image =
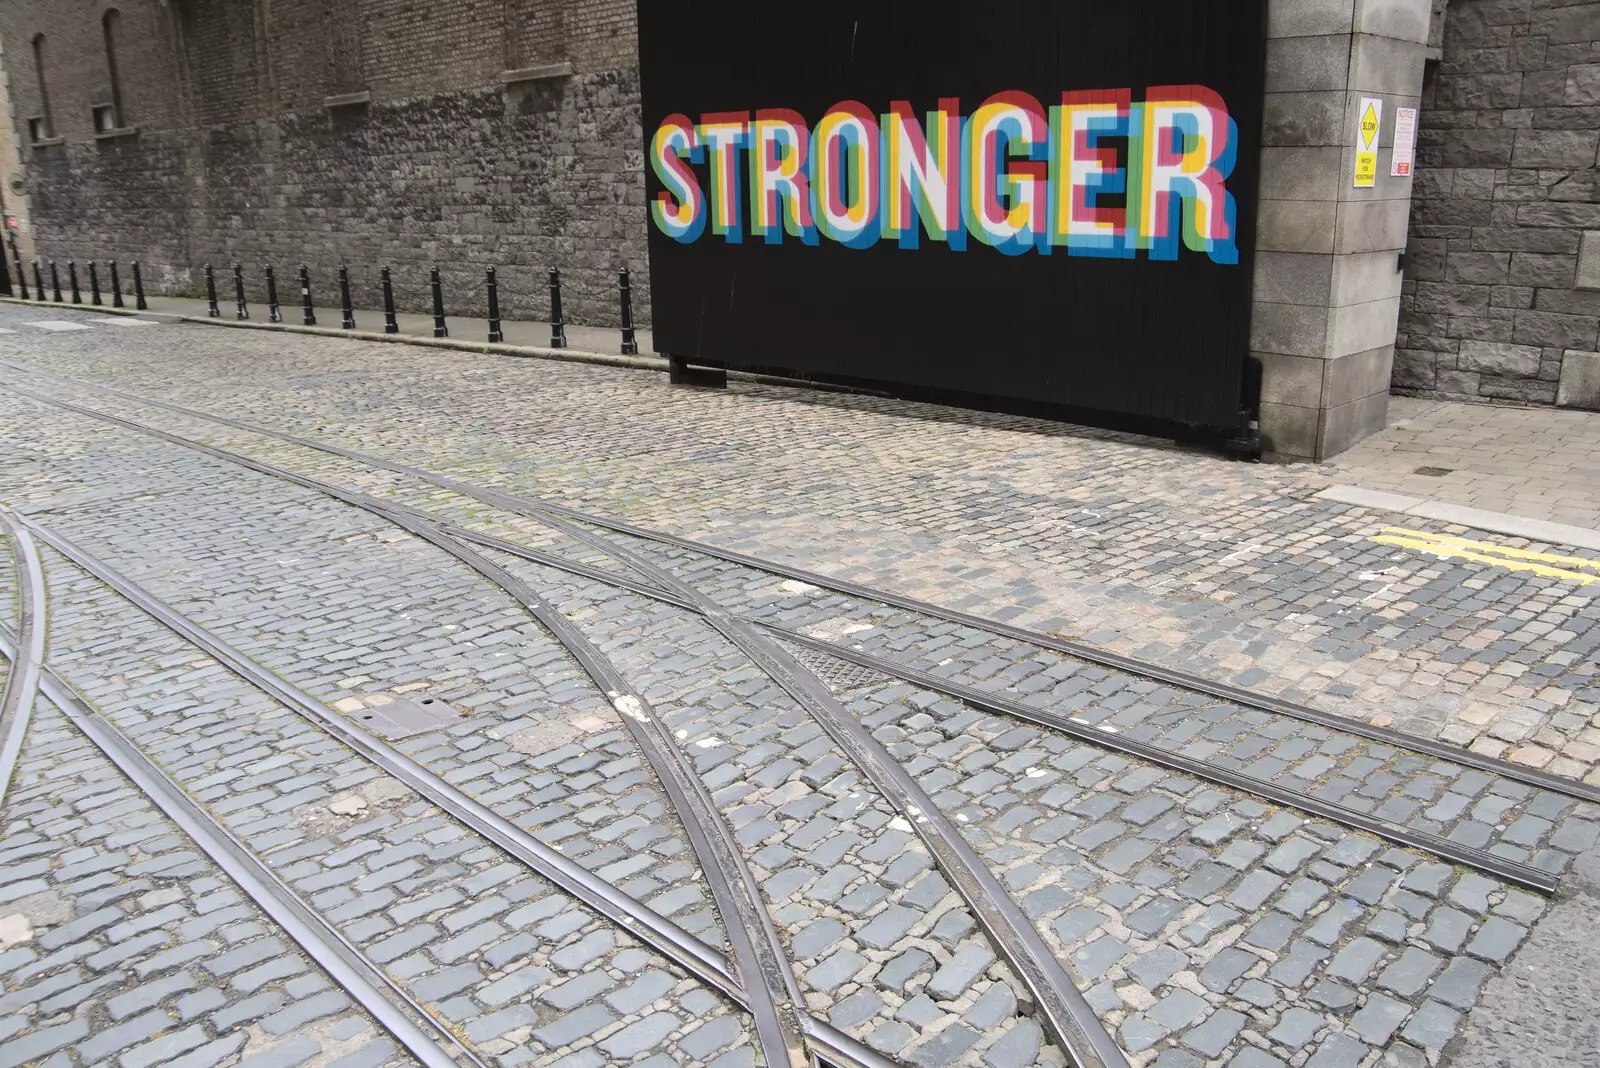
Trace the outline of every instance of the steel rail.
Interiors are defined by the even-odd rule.
[[[1271,782],[1176,753],[1060,715],[872,655],[783,628],[761,624],[782,639],[956,699],[985,712],[1030,722],[1065,733],[1089,744],[1121,753],[1206,781],[1271,800],[1277,804],[1307,812],[1388,841],[1502,878],[1515,884],[1547,894],[1555,892],[1558,879],[1550,873],[1387,820],[1362,813]]]
[[[47,633],[47,603],[42,565],[32,538],[8,509],[0,506],[0,531],[11,542],[17,588],[17,633],[23,638],[14,655],[8,654],[10,665],[0,697],[0,809],[4,804],[37,699],[41,672],[45,661]]]
[[[606,539],[583,530],[560,518],[545,518],[534,503],[491,492],[485,502],[551,525],[619,561],[642,575],[660,575],[656,583],[637,581],[488,535],[469,531],[430,517],[429,521],[461,539],[473,541],[548,566],[558,567],[701,614],[755,660],[758,655],[716,622],[718,612],[739,626],[755,625],[787,640],[955,698],[997,714],[1020,718],[1067,733],[1082,740],[1294,808],[1408,847],[1491,874],[1529,889],[1548,894],[1559,886],[1556,875],[1426,832],[1416,830],[1244,774],[1114,734],[968,686],[847,647],[815,639],[795,631],[737,617],[718,606],[681,579],[624,546],[614,546]],[[332,494],[342,499],[365,496],[226,452],[89,409],[78,409],[212,452],[220,457]],[[768,650],[761,650],[766,659],[757,663],[805,705],[811,699],[798,695],[771,669],[776,666]],[[399,507],[367,497],[369,510],[386,510]],[[794,668],[784,667],[793,677],[795,667],[807,677],[812,674],[791,657]],[[880,760],[899,766],[884,752]],[[866,759],[868,750],[850,749]],[[832,693],[819,685],[821,691],[832,702]],[[863,731],[873,747],[882,748]],[[69,404],[48,398],[50,403]]]
[[[1117,1049],[1107,1035],[1103,1044],[1080,1020],[1091,1009],[1073,1005],[1077,984],[1044,945],[1030,946],[1028,936],[1038,934],[975,853],[915,781],[837,701],[825,685],[777,643],[758,639],[752,627],[655,562],[525,500],[460,484],[488,504],[546,524],[606,554],[647,579],[626,583],[634,592],[660,600],[662,590],[672,594],[671,603],[701,615],[805,708],[889,801],[911,821],[940,866],[1031,989],[1061,1047],[1088,1065],[1079,1051],[1094,1051],[1098,1045]],[[1559,883],[1552,874],[1245,775],[1134,741],[873,656],[787,630],[762,626],[763,631],[1001,714],[1051,727],[1091,743],[1245,792],[1486,872],[1541,893],[1552,893]],[[331,495],[397,520],[396,506],[107,414],[71,405],[72,409],[117,422]],[[500,579],[472,563],[444,532],[549,565],[561,558],[427,517],[412,530],[462,559],[527,604],[505,581],[517,581],[487,560]],[[616,586],[622,577],[582,564],[587,576]]]
[[[718,906],[756,1023],[766,1065],[800,1068],[807,1062],[797,1006],[803,1002],[779,938],[762,901],[760,890],[726,822],[652,706],[571,622],[525,583],[479,553],[441,531],[428,529],[434,523],[372,501],[362,506],[357,495],[346,501],[381,515],[454,556],[517,601],[548,629],[606,696],[646,756],[686,832]]]
[[[801,1034],[811,1037],[839,1063],[877,1064],[876,1055],[850,1037],[815,1019],[800,1020],[801,998],[778,936],[761,902],[759,887],[711,800],[650,706],[571,624],[527,585],[447,533],[447,526],[429,515],[131,421],[7,384],[2,387],[34,400],[130,429],[322,493],[382,517],[447,552],[500,587],[546,626],[600,686],[644,749],[676,808],[710,882],[745,981],[737,998],[755,1018],[767,1064],[800,1066],[807,1062]],[[225,643],[64,538],[24,520],[54,548],[235,670],[243,664],[248,681],[263,685],[254,673],[272,674],[229,647],[236,664],[218,651]],[[280,678],[278,687],[263,687],[299,711],[321,704]],[[377,747],[383,744],[346,722],[346,729]],[[570,865],[566,858],[526,835],[526,839]],[[342,718],[323,708],[313,716],[326,727],[323,717]],[[409,759],[391,750],[396,763]],[[698,940],[672,925],[684,939]],[[473,826],[493,840],[493,832]],[[472,826],[471,818],[451,812]],[[458,800],[477,805],[461,793]]]
[[[683,549],[867,601],[879,603],[1055,651],[1085,662],[1214,697],[1245,707],[1300,720],[1472,768],[1571,797],[1600,803],[1600,787],[1479,753],[1439,740],[1406,734],[1190,673],[1145,662],[1081,643],[781,563],[553,504],[544,504],[550,511],[614,532]]]
[[[1049,948],[1033,924],[949,818],[935,804],[912,775],[838,702],[828,687],[786,649],[761,630],[746,623],[683,580],[628,547],[574,528],[573,522],[527,505],[501,506],[582,540],[691,603],[696,612],[789,694],[834,741],[856,767],[912,826],[935,862],[971,910],[988,937],[1031,991],[1042,1023],[1069,1061],[1080,1068],[1125,1068],[1128,1060],[1079,990],[1077,980]]]
[[[28,518],[27,525],[47,545],[236,674],[349,747],[585,905],[630,932],[702,980],[742,1002],[743,990],[721,953],[490,810],[249,657],[66,538]]]
[[[1542,893],[1552,893],[1559,883],[1555,875],[1427,832],[1417,831],[1271,782],[1114,733],[965,684],[960,683],[868,653],[747,617],[739,617],[743,622],[762,628],[785,642],[800,645],[959,700],[990,713],[1028,721],[1070,735],[1095,746],[1129,755],[1215,784],[1264,797],[1281,805],[1322,817],[1339,824],[1491,874]],[[618,587],[681,608],[698,611],[689,599],[657,590],[648,584],[488,535],[456,529],[456,535],[548,567]]]
[[[794,579],[833,592],[894,607],[1055,651],[1082,661],[1225,700],[1246,707],[1301,720],[1476,769],[1578,799],[1600,802],[1600,784],[1589,784],[1475,752],[1440,740],[1409,735],[1191,673],[1142,661],[1067,639],[790,565],[553,503],[478,485],[411,465],[128,391],[0,359],[1,366],[303,446],[430,482],[492,504],[499,500],[514,501],[627,536],[669,545],[777,576]]]
[[[44,695],[109,759],[235,882],[271,919],[373,1017],[394,1038],[428,1068],[461,1068],[451,1047],[473,1065],[483,1068],[490,1066],[370,960],[338,930],[316,913],[288,886],[230,832],[205,811],[107,719],[87,703],[53,671],[44,670],[41,681]],[[29,657],[8,627],[0,624],[0,647],[8,656]],[[390,999],[392,995],[428,1025],[426,1030]]]
[[[934,858],[990,937],[1031,991],[1044,1023],[1059,1047],[1080,1068],[1109,1068],[1126,1065],[1126,1058],[1081,993],[1074,978],[1049,949],[1035,927],[950,820],[937,807],[919,785],[837,701],[827,687],[785,649],[649,559],[505,494],[501,508],[542,522],[579,539],[692,602],[696,611],[789,693],[835,741],[882,794],[912,824]],[[173,434],[7,384],[6,388],[40,401],[142,432],[349,501],[362,495]],[[397,507],[370,499],[377,510],[388,512]],[[431,516],[426,522],[438,526],[442,523]]]

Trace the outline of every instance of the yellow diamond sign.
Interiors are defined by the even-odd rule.
[[[1360,108],[1353,183],[1358,189],[1374,187],[1378,168],[1377,151],[1383,104],[1381,98],[1362,98]]]
[[[1380,123],[1378,112],[1374,102],[1369,100],[1362,115],[1360,126],[1361,136],[1364,148],[1371,150],[1374,146]]]

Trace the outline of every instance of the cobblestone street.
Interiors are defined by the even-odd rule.
[[[1402,1068],[1600,1063],[1600,556],[1594,468],[1600,417],[1564,412],[1559,441],[1517,440],[1518,416],[1410,400],[1402,425],[1327,465],[1252,465],[1130,434],[737,379],[725,391],[672,386],[656,372],[256,330],[225,329],[3,303],[0,307],[0,1066],[715,1065],[1102,1065],[1106,1068]],[[1498,527],[1384,507],[1385,492],[1507,515]],[[1571,525],[1572,541],[1515,535],[1518,519]]]

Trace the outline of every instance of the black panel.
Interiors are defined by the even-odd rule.
[[[1028,92],[1047,110],[1067,92],[1126,89],[1136,105],[1153,86],[1204,86],[1219,96],[1236,126],[1236,159],[1225,184],[1235,203],[1236,263],[1218,263],[1206,252],[1180,247],[1174,260],[1071,255],[1064,246],[1009,255],[969,237],[963,252],[926,238],[912,251],[888,237],[858,250],[823,237],[813,246],[786,234],[778,245],[749,233],[749,154],[740,156],[742,241],[734,245],[706,228],[695,241],[681,244],[651,224],[649,244],[656,348],[697,362],[879,383],[909,394],[943,390],[987,398],[997,407],[1043,404],[1161,423],[1236,428],[1248,327],[1264,57],[1264,0],[1125,0],[1096,4],[1046,0],[1000,0],[984,4],[928,0],[824,0],[795,6],[747,0],[638,0],[648,195],[653,201],[665,188],[650,166],[652,136],[665,117],[782,108],[798,112],[813,129],[831,105],[855,99],[880,117],[901,99],[921,118],[943,98],[958,97],[965,117],[996,92]],[[689,167],[708,190],[708,164]],[[1102,195],[1100,207],[1117,208],[1126,198]]]

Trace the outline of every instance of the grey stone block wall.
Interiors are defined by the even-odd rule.
[[[58,259],[140,260],[149,292],[196,296],[203,292],[202,264],[245,263],[252,302],[265,301],[260,264],[276,266],[281,299],[292,299],[295,266],[308,263],[320,306],[337,305],[336,268],[348,263],[356,304],[373,308],[379,301],[378,268],[388,264],[402,310],[428,309],[427,267],[440,265],[449,314],[485,315],[485,268],[498,268],[502,314],[537,319],[548,316],[547,270],[559,265],[565,278],[563,309],[568,321],[613,325],[618,319],[617,270],[625,264],[635,273],[634,311],[642,325],[650,322],[645,206],[634,7],[631,0],[444,0],[421,8],[409,0],[270,0],[190,0],[182,5],[132,4],[117,46],[123,133],[97,137],[91,108],[112,95],[98,5],[21,0],[0,7],[0,32],[40,256]],[[43,32],[52,143],[28,143],[28,119],[46,110],[30,41]],[[564,64],[572,74],[534,81],[505,81],[508,72]],[[329,97],[370,93],[365,105],[329,107]]]
[[[1322,458],[1336,453],[1384,426],[1403,276],[1397,269],[1397,252],[1404,247],[1412,179],[1388,176],[1396,108],[1417,106],[1429,27],[1429,0],[1272,0],[1269,6],[1266,97],[1251,339],[1251,353],[1263,363],[1262,430],[1264,449],[1281,458]],[[1378,178],[1373,188],[1354,187],[1355,143],[1362,97],[1382,99]]]
[[[1600,170],[1600,4],[1549,0],[1451,0],[1434,25],[1440,54],[1425,83],[1409,247],[1393,379],[1395,392],[1446,398],[1600,408]]]

